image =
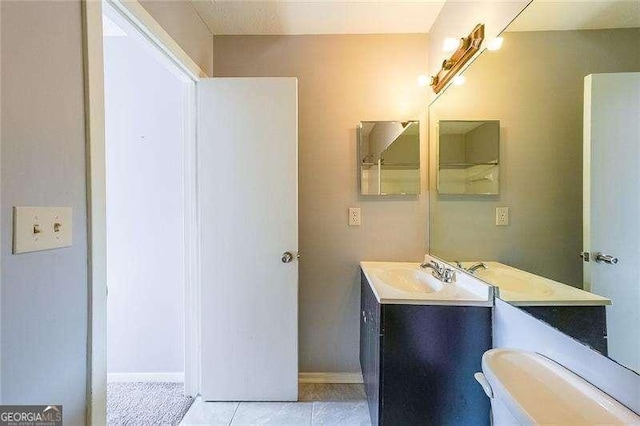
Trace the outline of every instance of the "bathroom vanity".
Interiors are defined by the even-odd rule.
[[[450,425],[489,424],[489,402],[472,375],[480,370],[482,354],[492,346],[491,329],[491,308],[493,301],[493,288],[464,277],[450,283],[444,283],[432,276],[430,269],[423,269],[417,264],[393,262],[361,262],[360,360],[372,423],[379,425],[445,424]]]
[[[463,272],[473,265],[483,265],[473,272],[474,276],[491,284],[496,287],[496,296],[509,303],[548,323],[568,335],[581,341],[607,356],[607,343],[606,306],[612,305],[610,299],[522,270],[494,261],[474,261],[472,262],[458,262]]]

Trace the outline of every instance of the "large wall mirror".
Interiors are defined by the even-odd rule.
[[[500,298],[522,309],[639,373],[640,367],[640,1],[595,2],[555,2],[533,1],[504,32],[502,49],[484,52],[464,71],[465,85],[450,87],[429,106],[429,139],[430,253],[497,287]],[[443,122],[478,122],[499,119],[500,142],[495,161],[499,160],[500,180],[499,193],[488,197],[477,195],[451,196],[438,191],[438,140]]]

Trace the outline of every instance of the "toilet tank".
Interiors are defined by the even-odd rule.
[[[492,349],[484,353],[482,360],[483,377],[479,372],[476,377],[491,400],[494,425],[526,424],[640,424],[640,417],[624,406],[580,377],[555,362],[539,354],[512,349]]]

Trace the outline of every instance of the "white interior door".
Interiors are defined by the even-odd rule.
[[[614,74],[596,74],[585,77],[584,140],[585,144],[584,159],[584,237],[585,251],[590,253],[590,261],[585,264],[585,288],[612,300],[612,305],[607,307],[608,349],[610,357],[635,370],[640,372],[640,226],[638,222],[640,218],[640,73],[618,73]],[[615,257],[619,262],[596,261],[598,253]]]
[[[198,196],[200,207],[201,247],[201,282],[202,376],[201,393],[204,400],[229,401],[295,401],[298,395],[298,265],[296,257],[298,246],[297,181],[297,80],[293,78],[213,78],[197,82],[198,113]],[[287,259],[286,252],[292,253],[291,259]]]

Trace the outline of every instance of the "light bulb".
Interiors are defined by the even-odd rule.
[[[450,38],[445,38],[443,42],[443,51],[446,52],[451,52],[456,50],[459,46],[460,42],[457,38],[453,38],[449,37]]]
[[[487,47],[488,50],[493,51],[499,50],[502,46],[503,42],[503,38],[501,37],[496,37],[488,42]]]
[[[463,75],[459,75],[455,77],[454,76],[453,83],[454,85],[459,86],[464,85],[466,81],[466,77],[462,76]]]
[[[428,76],[423,74],[418,76],[418,85],[421,87],[427,86],[428,85],[430,80]]]

